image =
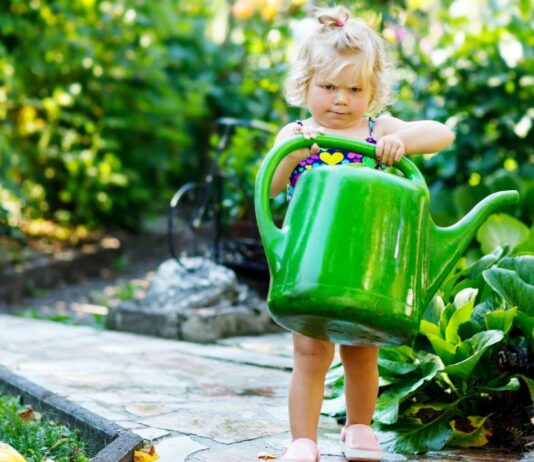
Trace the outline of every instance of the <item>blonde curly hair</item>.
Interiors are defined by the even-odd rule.
[[[344,7],[339,7],[317,9],[315,15],[317,22],[313,30],[300,46],[295,60],[291,63],[289,72],[285,82],[285,98],[290,105],[301,107],[307,107],[307,93],[309,84],[314,74],[327,75],[334,79],[346,66],[354,66],[355,78],[364,85],[369,85],[371,90],[370,103],[368,113],[373,116],[392,103],[393,66],[389,57],[384,40],[372,29],[360,20],[352,18],[350,11]]]

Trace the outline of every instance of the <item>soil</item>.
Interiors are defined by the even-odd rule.
[[[59,280],[54,288],[42,289],[35,287],[27,287],[24,297],[17,301],[0,301],[0,311],[11,314],[100,327],[104,325],[106,316],[109,310],[126,300],[143,297],[160,263],[169,257],[165,235],[156,234],[132,235],[121,233],[119,238],[122,250],[113,261],[96,261],[95,265],[109,264],[95,268],[89,274],[97,274],[93,277],[78,277],[75,281]],[[23,255],[25,263],[56,253],[68,251],[71,245],[45,242],[36,244],[35,239],[31,244],[24,247],[11,247],[19,257],[18,261]],[[115,233],[112,238],[118,238]]]

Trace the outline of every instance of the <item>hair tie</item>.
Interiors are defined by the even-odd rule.
[[[343,27],[345,24],[345,20],[343,19],[338,19],[335,24],[338,27]]]

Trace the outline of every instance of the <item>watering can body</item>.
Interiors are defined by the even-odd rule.
[[[268,304],[271,315],[276,322],[287,329],[315,338],[349,345],[397,345],[408,342],[417,334],[423,311],[442,281],[460,257],[479,227],[495,207],[516,201],[517,192],[497,193],[501,197],[491,199],[470,214],[462,225],[455,228],[438,228],[429,216],[429,192],[421,174],[411,162],[404,158],[398,165],[403,177],[353,164],[313,169],[302,175],[296,187],[281,229],[274,226],[270,213],[268,195],[274,170],[283,157],[309,141],[295,136],[269,153],[258,175],[256,186],[256,214],[269,265],[271,276]],[[353,151],[374,157],[374,146],[350,139],[326,135],[318,138],[320,145]],[[432,248],[436,254],[432,261]]]

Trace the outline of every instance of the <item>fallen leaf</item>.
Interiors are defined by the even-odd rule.
[[[9,445],[5,443],[0,442],[0,460],[3,460],[15,462],[26,462],[26,459],[13,448]]]
[[[148,445],[139,450],[134,452],[134,462],[152,462],[158,460],[159,456],[156,451],[154,445]]]
[[[258,459],[267,460],[275,460],[279,458],[275,455],[262,452],[261,451],[258,455]]]
[[[18,415],[21,420],[25,421],[40,420],[41,416],[42,415],[36,412],[30,407],[28,407],[28,408],[19,412]]]

